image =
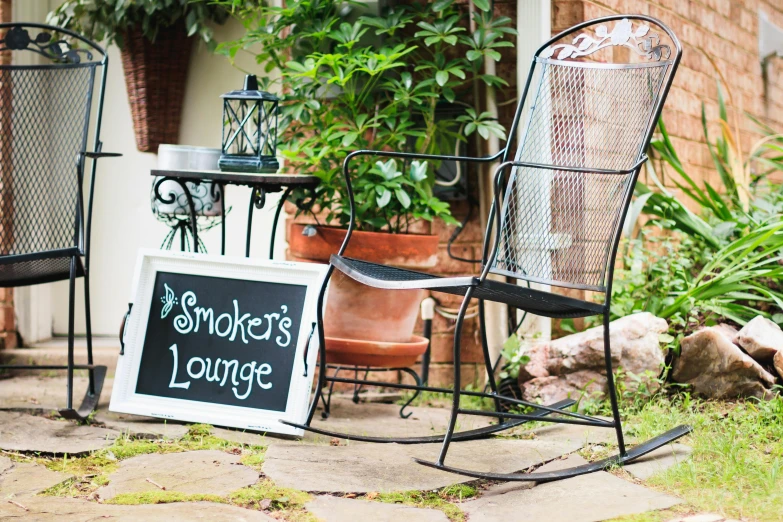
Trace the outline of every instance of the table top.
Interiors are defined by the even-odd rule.
[[[261,173],[252,173],[217,171],[179,170],[171,170],[151,169],[151,175],[155,177],[169,177],[187,180],[211,181],[229,184],[270,186],[301,186],[305,187],[318,185],[321,181],[317,176],[288,173],[277,174]]]

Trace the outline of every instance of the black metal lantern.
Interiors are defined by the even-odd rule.
[[[222,153],[218,163],[220,170],[226,171],[259,173],[266,172],[274,173],[280,168],[276,156],[278,115],[278,106],[279,98],[267,92],[259,90],[256,75],[246,75],[244,89],[232,91],[221,96],[224,100],[223,113]]]

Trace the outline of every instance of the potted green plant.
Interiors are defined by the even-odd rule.
[[[261,49],[256,58],[268,73],[278,73],[266,88],[278,91],[281,97],[280,151],[293,171],[312,173],[321,179],[310,217],[318,224],[294,222],[289,231],[289,254],[295,259],[325,262],[342,244],[350,214],[342,170],[345,157],[355,149],[402,150],[433,154],[454,154],[453,142],[477,131],[486,139],[491,133],[505,139],[503,128],[487,114],[479,114],[468,105],[458,124],[465,129],[464,135],[455,132],[455,122],[434,117],[442,101],[454,103],[472,93],[475,81],[497,86],[506,84],[499,77],[482,74],[485,57],[500,58],[498,48],[514,45],[502,39],[509,32],[510,19],[493,17],[487,2],[476,2],[476,34],[469,34],[467,9],[451,0],[397,6],[374,13],[362,2],[345,3],[332,0],[289,0],[283,8],[263,6],[233,9],[249,28],[244,38],[217,47],[231,58],[243,50]],[[381,161],[356,158],[350,168],[357,205],[355,228],[346,255],[379,263],[415,269],[433,268],[437,262],[438,236],[415,234],[417,223],[437,219],[456,224],[447,204],[432,194],[438,163],[427,161],[405,163],[392,159]],[[389,293],[364,286],[336,273],[330,282],[325,325],[330,362],[359,364],[402,365],[416,361],[416,349],[401,358],[381,358],[390,347],[372,347],[372,342],[409,343],[422,297],[421,291]],[[236,7],[237,1],[223,0],[221,5]],[[339,340],[364,340],[364,345]],[[418,340],[420,353],[427,347]],[[347,350],[362,351],[349,356]]]
[[[156,152],[159,145],[165,143],[177,143],[193,37],[198,36],[212,46],[212,32],[208,22],[222,23],[227,17],[227,11],[222,7],[213,5],[207,0],[142,0],[126,1],[106,0],[67,0],[49,15],[49,23],[75,30],[94,40],[117,44],[120,49],[138,150],[145,152]]]

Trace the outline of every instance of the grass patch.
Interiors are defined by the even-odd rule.
[[[639,441],[644,441],[682,424],[691,425],[695,431],[678,441],[690,445],[693,449],[692,458],[653,477],[645,484],[681,498],[698,512],[709,512],[719,514],[727,518],[763,521],[778,521],[783,511],[783,398],[779,395],[768,401],[750,399],[742,401],[708,401],[693,399],[686,391],[673,396],[658,395],[644,400],[626,401],[630,405],[623,413],[625,432]],[[636,522],[658,522],[657,515],[652,513],[624,519]],[[595,460],[610,454],[602,449],[598,452],[581,452],[588,460]],[[597,406],[591,413],[606,414],[605,406]]]
[[[389,493],[369,494],[365,496],[366,499],[386,503],[400,504],[415,507],[440,510],[453,522],[462,522],[466,521],[466,516],[454,503],[463,501],[477,496],[478,492],[475,487],[464,484],[457,484],[435,491],[413,491]]]

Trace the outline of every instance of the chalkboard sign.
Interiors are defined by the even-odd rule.
[[[198,254],[146,251],[140,255],[136,274],[134,303],[124,336],[125,348],[119,360],[110,407],[114,411],[301,436],[301,431],[279,422],[283,420],[301,423],[305,418],[318,348],[314,333],[316,299],[326,269],[324,265],[248,260]]]

